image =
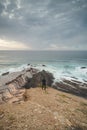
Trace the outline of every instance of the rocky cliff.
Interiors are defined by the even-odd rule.
[[[38,70],[33,69],[29,70],[28,70],[18,73],[13,74],[16,75],[12,78],[11,76],[13,75],[11,74],[8,75],[8,78],[9,76],[8,81],[6,76],[1,79],[5,78],[6,78],[7,81],[5,81],[5,80],[6,79],[2,80],[6,82],[2,84],[2,86],[0,86],[0,104],[6,102],[14,103],[15,102],[20,102],[24,100],[23,98],[24,98],[23,96],[25,92],[25,89],[34,88],[40,86],[41,86],[41,81],[44,75],[45,79],[46,77],[47,86],[51,86],[53,82],[53,78],[54,79],[52,74],[43,70],[44,71],[38,72]]]
[[[37,72],[32,73],[32,72],[28,70],[24,70],[24,71],[13,73],[6,75],[1,77],[0,82],[1,80],[0,89],[0,104],[6,102],[15,102],[18,101],[16,102],[21,101],[23,100],[23,94],[25,91],[26,90],[22,87],[25,86],[27,82],[26,77],[28,78],[32,78],[32,76]]]

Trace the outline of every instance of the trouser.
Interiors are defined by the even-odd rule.
[[[42,85],[42,89],[46,90],[46,85]]]

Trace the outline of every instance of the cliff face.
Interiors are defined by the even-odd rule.
[[[42,72],[37,72],[37,70],[34,70],[34,68],[32,72],[28,70],[25,72],[18,75],[18,76],[11,80],[6,82],[0,89],[0,104],[6,102],[17,102],[25,100],[23,99],[23,95],[25,92],[26,87],[27,89],[31,88],[35,88],[36,87],[41,86],[41,81],[44,76],[46,78],[46,82],[48,86],[51,86],[53,82],[53,78],[54,79],[52,74],[43,70]]]
[[[10,79],[9,77],[9,81],[8,79],[7,81],[4,85],[0,86],[0,104],[6,102],[14,102],[23,100],[23,96],[22,96],[25,91],[26,90],[22,87],[27,83],[26,78],[27,77],[31,78],[32,76],[30,72],[23,72],[25,73],[18,74],[16,78],[16,74],[15,76],[12,80],[12,78]],[[10,77],[9,75],[7,76]]]
[[[37,73],[32,76],[32,78],[27,78],[27,82],[24,87],[27,88],[27,89],[33,87],[31,88],[39,87],[40,86],[41,88],[42,84],[42,79],[45,78],[46,80],[46,85],[51,87],[53,82],[54,78],[52,74],[50,72],[46,71],[43,70],[43,71]]]

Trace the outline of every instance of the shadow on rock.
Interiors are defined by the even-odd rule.
[[[30,78],[26,77],[26,81],[27,81],[26,85],[24,85],[24,88],[29,89],[30,88],[34,88],[40,86],[41,86],[41,82],[44,77],[46,80],[46,82],[47,86],[51,86],[53,82],[54,78],[52,74],[44,70],[42,71],[37,73],[32,76],[34,77]]]

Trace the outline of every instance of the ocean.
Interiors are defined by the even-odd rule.
[[[11,73],[12,72],[19,71],[29,67],[28,64],[31,66],[40,70],[46,70],[54,74],[55,80],[59,81],[64,78],[69,79],[75,79],[82,82],[87,81],[87,51],[0,51],[0,74],[1,76],[3,72],[4,73],[8,71]],[[44,65],[46,66],[43,66]]]

